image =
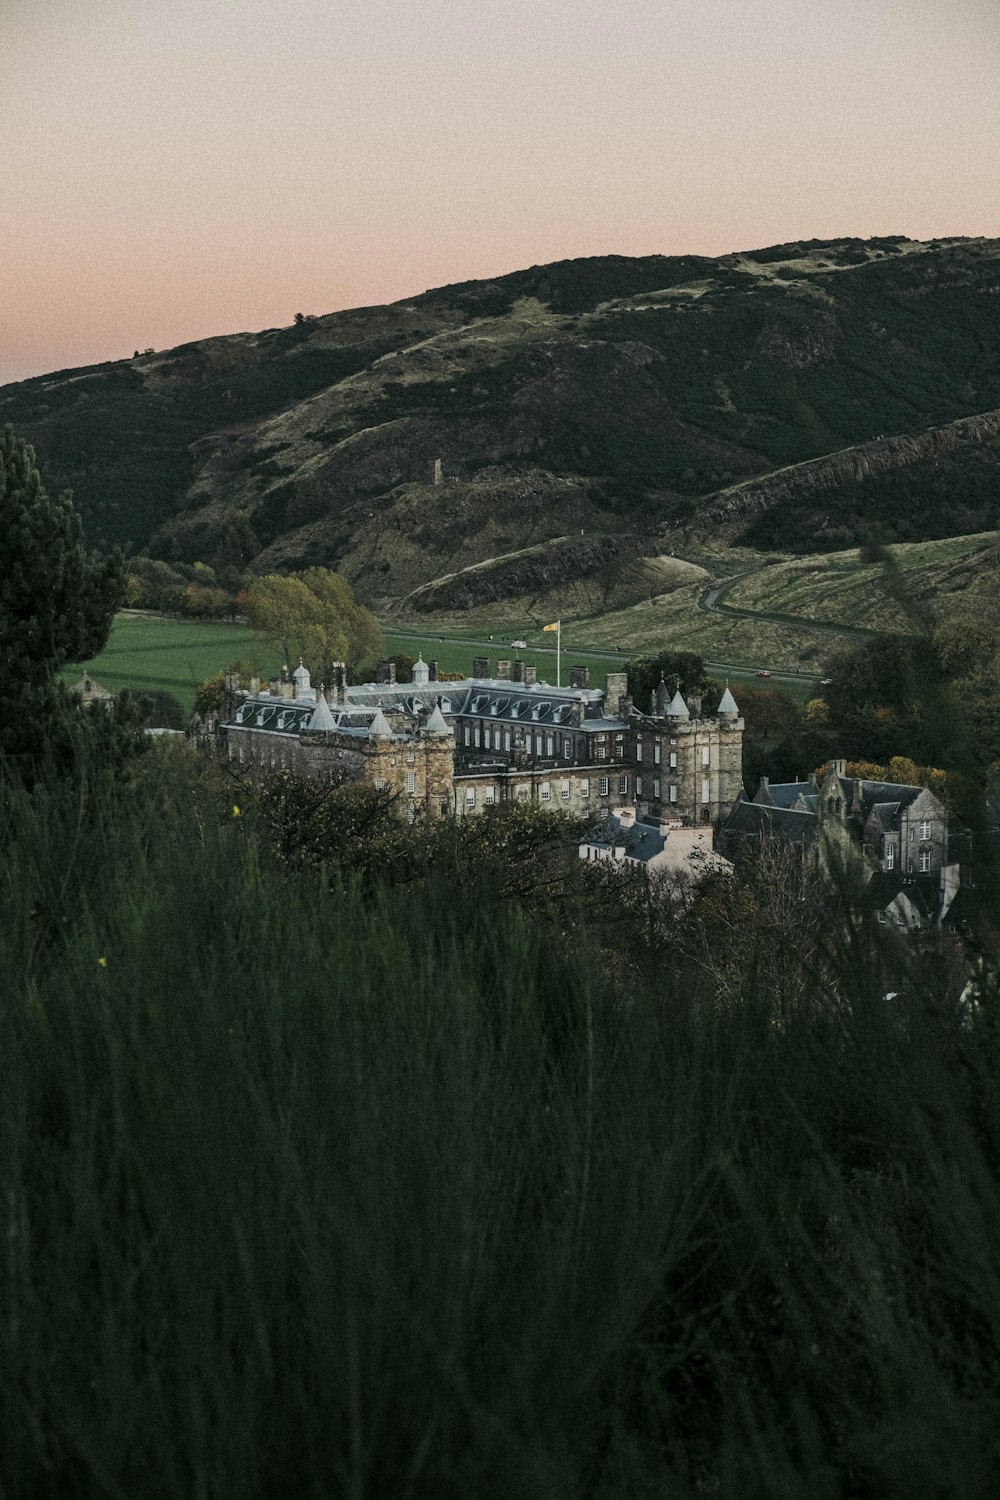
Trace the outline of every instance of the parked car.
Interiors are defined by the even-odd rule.
[[[759,669],[756,673],[757,678],[770,678],[772,674],[768,669]]]
[[[511,647],[514,649],[527,649],[527,640],[519,639],[511,642]]]

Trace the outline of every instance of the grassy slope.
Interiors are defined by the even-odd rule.
[[[478,861],[440,844],[438,862],[381,866],[366,887],[334,870],[298,871],[273,855],[250,788],[234,818],[232,783],[207,788],[158,757],[133,784],[50,787],[2,801],[0,1076],[0,1157],[5,1251],[0,1260],[0,1484],[5,1494],[319,1500],[328,1495],[621,1500],[630,1496],[974,1496],[991,1494],[1000,1457],[995,1353],[1000,1333],[997,1033],[991,1014],[961,1009],[953,958],[910,952],[871,920],[849,922],[833,889],[808,906],[778,882],[756,905],[734,887],[704,913],[705,929],[669,922],[659,950],[620,941],[622,903],[587,904],[573,886],[551,910],[541,889],[511,897],[502,839]],[[566,880],[586,878],[574,856]]]

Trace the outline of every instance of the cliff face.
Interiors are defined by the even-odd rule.
[[[710,522],[749,518],[780,503],[828,492],[840,486],[860,483],[868,478],[952,453],[966,445],[987,443],[1000,436],[1000,409],[958,420],[918,434],[883,438],[814,460],[808,461],[732,487],[711,498],[704,512],[705,519]]]

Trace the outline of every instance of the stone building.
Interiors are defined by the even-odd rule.
[[[717,824],[730,813],[742,794],[742,746],[744,723],[728,685],[714,714],[704,714],[700,697],[683,698],[678,690],[671,696],[663,680],[654,694],[649,715],[633,714],[631,740],[636,779],[636,798],[644,814],[655,820],[664,817],[679,819],[684,825]]]
[[[741,848],[771,841],[795,847],[806,868],[819,868],[834,849],[857,861],[881,920],[906,927],[940,924],[947,919],[962,880],[959,861],[951,858],[949,815],[941,801],[927,788],[848,777],[845,760],[833,760],[821,774],[806,781],[772,784],[764,777],[752,802],[742,798],[722,824],[720,845],[728,857],[735,857]]]
[[[314,690],[305,666],[263,686],[254,680],[248,693],[228,679],[226,705],[216,730],[228,757],[246,767],[285,768],[321,781],[356,779],[397,792],[412,816],[474,815],[503,802],[531,802],[579,815],[607,815],[612,809],[639,806],[654,818],[664,815],[679,825],[713,823],[726,814],[740,792],[742,721],[728,688],[715,716],[703,716],[698,702],[654,705],[650,716],[638,715],[629,697],[625,672],[609,672],[604,689],[590,686],[587,668],[574,667],[564,688],[538,681],[533,667],[518,660],[499,659],[494,675],[488,658],[476,658],[471,678],[440,682],[435,665],[417,661],[410,684],[398,684],[390,663],[380,663],[376,682],[350,686],[339,663],[329,693]]]

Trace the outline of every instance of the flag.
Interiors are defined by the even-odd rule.
[[[543,627],[543,632],[547,632],[558,631],[562,621],[558,621],[551,624],[549,624]]]

